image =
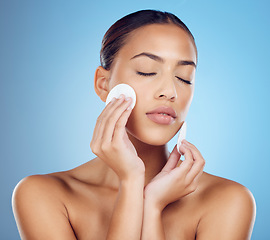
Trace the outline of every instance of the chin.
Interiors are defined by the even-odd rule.
[[[128,127],[126,128],[129,135],[131,135],[131,138],[134,138],[139,141],[146,144],[156,146],[161,146],[166,144],[174,137],[177,132],[177,131],[172,132],[170,131],[161,131],[157,129],[150,129],[143,131],[141,128],[141,131],[133,129],[129,129]]]

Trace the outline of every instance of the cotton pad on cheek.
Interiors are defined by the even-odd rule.
[[[127,84],[118,84],[112,89],[111,90],[108,95],[106,101],[106,106],[115,96],[115,98],[119,98],[121,94],[125,95],[126,98],[131,97],[132,99],[131,108],[133,109],[136,103],[136,94],[133,88]]]
[[[181,141],[186,138],[186,132],[187,126],[186,122],[184,122],[179,132],[179,134],[177,144],[177,149],[179,153],[180,153],[179,149],[181,144]]]

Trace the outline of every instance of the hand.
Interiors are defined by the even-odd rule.
[[[157,174],[145,188],[144,192],[145,200],[150,201],[152,206],[153,205],[161,211],[170,203],[175,201],[195,191],[198,185],[199,178],[203,172],[205,161],[201,154],[195,146],[185,140],[184,139],[180,147],[180,151],[185,157],[184,161],[179,160],[182,155],[178,153],[176,145],[169,157],[168,161],[159,174]]]
[[[100,115],[97,120],[92,139],[90,145],[91,151],[95,154],[106,163],[109,167],[113,169],[118,176],[120,180],[122,180],[141,174],[145,172],[145,167],[143,162],[138,156],[135,148],[129,139],[126,131],[125,126],[130,115],[132,110],[128,108],[130,106],[131,100],[129,97],[127,102],[122,94],[119,99],[115,99],[108,104],[105,108]]]

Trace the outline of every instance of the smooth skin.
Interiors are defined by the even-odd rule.
[[[187,33],[177,26],[169,24],[165,25],[153,24],[135,30],[129,37],[127,43],[120,49],[111,69],[107,71],[100,66],[95,73],[95,91],[104,103],[110,90],[119,83],[126,83],[134,88],[137,96],[137,102],[134,110],[128,109],[132,100],[115,99],[104,108],[97,120],[90,146],[96,158],[76,168],[67,171],[41,175],[35,175],[24,178],[16,187],[13,194],[13,210],[20,234],[22,239],[55,239],[59,240],[84,239],[92,239],[165,240],[245,240],[250,239],[255,219],[256,208],[254,198],[248,189],[238,183],[203,172],[205,160],[199,150],[190,142],[183,140],[179,154],[175,148],[169,154],[166,144],[178,131],[185,120],[193,97],[195,82],[195,65],[180,64],[186,61],[197,63],[196,54],[194,46]],[[170,106],[178,113],[175,121],[169,125],[157,124],[149,119],[146,113],[160,106]],[[188,80],[193,84],[188,84],[180,79]],[[152,73],[146,76],[138,73]],[[182,154],[186,160],[179,160]]]

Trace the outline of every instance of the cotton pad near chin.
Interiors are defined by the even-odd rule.
[[[186,122],[184,122],[179,132],[177,144],[177,149],[179,153],[180,153],[179,149],[181,144],[181,141],[186,138],[186,134],[187,126]]]
[[[112,89],[111,90],[108,95],[106,101],[106,106],[115,96],[115,98],[119,98],[122,93],[126,98],[131,97],[132,99],[131,108],[133,109],[136,103],[136,94],[133,88],[127,84],[118,84]]]

